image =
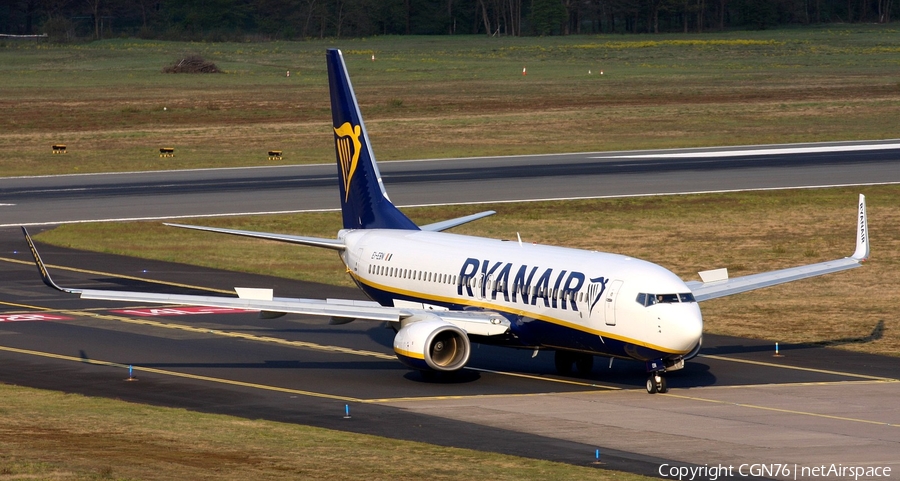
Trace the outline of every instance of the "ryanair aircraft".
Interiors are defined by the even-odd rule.
[[[333,239],[172,224],[177,227],[259,238],[336,250],[351,277],[372,301],[278,298],[268,289],[236,288],[237,298],[60,288],[52,281],[25,231],[45,283],[52,287],[90,299],[212,306],[258,310],[267,318],[290,313],[328,317],[333,325],[359,320],[390,322],[396,329],[393,348],[401,363],[425,373],[455,372],[467,366],[473,342],[555,351],[555,366],[561,374],[590,372],[595,355],[646,362],[648,393],[667,392],[664,372],[680,369],[701,350],[702,318],[698,302],[857,267],[869,256],[865,199],[859,196],[856,252],[849,258],[731,279],[723,269],[701,273],[702,282],[686,282],[659,265],[622,255],[443,233],[450,228],[490,215],[490,211],[419,227],[394,206],[386,193],[341,52],[331,48],[327,58],[343,227]]]

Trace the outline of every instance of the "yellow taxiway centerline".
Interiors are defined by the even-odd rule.
[[[158,328],[173,329],[201,334],[208,334],[259,342],[264,342],[299,348],[369,357],[385,360],[396,361],[396,356],[389,354],[330,345],[324,345],[303,341],[294,341],[273,337],[199,327],[173,323],[167,323],[146,319],[138,319],[121,316],[102,314],[91,312],[62,309],[53,310],[39,306],[7,303],[0,301],[0,303],[47,312],[49,311],[75,317],[87,317],[100,320],[112,321]],[[599,389],[616,390],[620,388],[590,383],[525,374],[466,367],[465,369],[547,382]]]
[[[211,292],[234,295],[236,291],[219,289],[173,282],[150,279],[127,275],[110,273],[56,265],[46,263],[46,267],[50,268],[94,275],[132,280],[176,287],[193,289]],[[26,261],[4,257],[0,257],[0,261],[3,261],[17,264],[28,265],[35,265],[34,261]]]
[[[146,367],[124,365],[119,363],[63,355],[45,352],[0,346],[0,351],[10,352],[42,357],[109,367],[124,368],[132,367],[133,371],[151,373],[218,383],[286,393],[314,397],[331,399],[349,402],[365,402],[365,400],[352,397],[335,395],[280,387],[212,377]]]
[[[752,409],[783,413],[829,419],[843,421],[896,427],[900,427],[900,424],[894,424],[885,422],[839,416],[817,413],[787,409],[770,407],[745,403],[740,403],[704,398],[700,397],[666,393],[661,396],[681,399],[742,407]],[[770,385],[760,385],[764,387]]]
[[[370,357],[386,360],[395,360],[396,356],[378,352],[326,345],[302,341],[292,341],[279,338],[190,326],[186,325],[94,313],[87,310],[65,310],[51,309],[37,306],[0,301],[3,305],[63,314],[77,317],[82,316],[111,321],[221,336],[309,349]],[[781,365],[781,364],[702,354],[698,356],[710,359],[811,372],[872,380],[882,382],[897,382],[897,379],[820,369]],[[46,265],[51,268],[95,275],[106,276],[225,294],[235,294],[232,291],[117,274],[56,265]],[[514,377],[607,390],[621,390],[616,387],[540,376],[467,367],[470,370]],[[460,396],[416,397],[406,398],[367,400],[317,393],[302,391],[298,394],[349,400],[356,402],[387,402],[411,400],[455,399],[486,395]],[[146,368],[140,368],[146,372],[153,372],[238,385],[251,385],[235,381]],[[0,261],[29,265],[34,263],[0,256]],[[261,389],[292,391],[286,388],[258,385]],[[829,384],[827,381],[822,383],[783,383],[779,385]],[[114,363],[102,362],[106,365],[118,365]],[[550,393],[536,393],[531,395],[542,395]],[[507,394],[498,396],[517,396]],[[80,362],[85,361],[75,357]],[[0,347],[0,349],[14,349]]]
[[[516,393],[485,395],[465,395],[409,397],[367,399],[316,392],[248,382],[160,369],[87,358],[70,356],[47,352],[16,348],[5,346],[0,346],[0,351],[2,351],[93,365],[126,369],[130,368],[135,372],[142,372],[198,380],[208,382],[237,386],[290,394],[367,404],[376,404],[406,401],[417,401],[440,400],[493,397],[529,397],[550,395],[563,393]]]
[[[699,354],[698,357],[724,361],[742,363],[762,366],[779,368],[810,372],[859,378],[864,379],[883,381],[897,381],[897,379],[866,375],[837,371],[784,365],[768,362],[749,360],[712,355]]]

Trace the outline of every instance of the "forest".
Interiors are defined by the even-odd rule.
[[[227,41],[280,40],[334,37],[363,37],[377,35],[437,35],[476,34],[491,36],[533,36],[610,33],[629,34],[685,33],[840,23],[889,23],[892,19],[892,10],[900,0],[6,0],[0,7],[0,35],[46,35],[50,41],[64,42],[123,37],[174,40]]]

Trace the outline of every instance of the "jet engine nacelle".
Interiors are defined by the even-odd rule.
[[[394,350],[399,360],[409,367],[420,370],[428,370],[448,372],[456,371],[464,367],[470,356],[470,343],[465,331],[453,324],[443,320],[437,316],[417,316],[404,320],[404,325],[397,333],[393,341]]]

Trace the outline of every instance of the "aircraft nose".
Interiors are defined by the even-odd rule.
[[[703,327],[702,315],[700,311],[699,306],[695,303],[690,304],[683,304],[684,311],[679,315],[675,326],[677,334],[673,337],[674,345],[672,347],[684,351],[690,351],[696,346],[702,335]]]

